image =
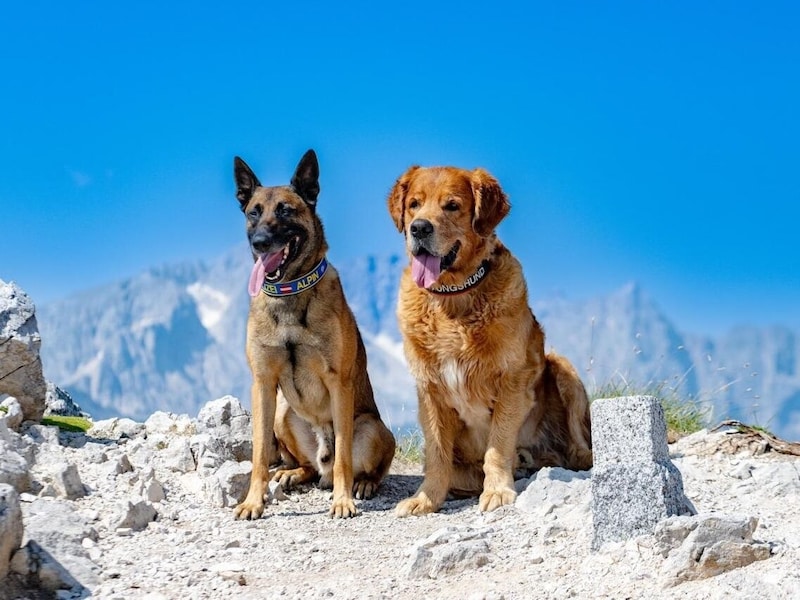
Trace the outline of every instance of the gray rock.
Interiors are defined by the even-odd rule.
[[[222,464],[228,460],[235,460],[234,454],[228,450],[226,443],[222,439],[212,436],[210,433],[204,432],[193,435],[189,440],[189,444],[196,463],[196,468],[201,474],[206,475],[213,474]]]
[[[165,498],[165,493],[162,485],[156,478],[151,478],[142,482],[142,491],[141,489],[142,496],[145,500],[151,503],[157,503],[162,502]]]
[[[39,445],[48,445],[58,446],[60,445],[59,434],[59,430],[57,426],[49,426],[38,424],[31,424],[23,429],[25,435],[31,439],[35,443]]]
[[[16,398],[20,402],[25,420],[40,420],[44,412],[45,405],[46,385],[42,370],[40,355],[41,340],[35,315],[34,304],[24,291],[13,282],[9,283],[0,280],[0,394],[7,394]]]
[[[29,546],[25,545],[14,552],[9,563],[9,569],[10,571],[19,575],[26,576],[34,570],[34,566],[31,554],[29,550]],[[2,575],[0,575],[0,579],[2,579]]]
[[[268,492],[269,498],[275,501],[285,501],[289,499],[289,498],[283,490],[282,484],[278,481],[270,480],[268,483]]]
[[[98,539],[97,532],[77,509],[73,502],[55,499],[38,499],[31,503],[22,505],[25,522],[24,539],[34,557],[34,562],[41,565],[38,572],[43,587],[52,591],[59,589],[79,589],[83,586],[91,587],[99,582],[97,568],[88,557],[82,542],[84,538]]]
[[[169,439],[168,446],[161,451],[159,457],[162,463],[167,469],[184,473],[195,470],[196,464],[190,446],[188,438],[184,437],[173,437]]]
[[[38,566],[36,574],[41,588],[52,593],[56,593],[62,590],[71,590],[68,597],[72,597],[72,590],[75,589],[76,593],[82,591],[83,587],[72,575],[69,570],[51,555],[32,546],[35,549],[31,551],[34,557],[34,561]]]
[[[690,517],[671,517],[660,522],[655,529],[656,544],[654,549],[667,559],[661,569],[666,585],[674,585],[687,581],[712,577],[727,571],[746,566],[756,561],[770,558],[770,545],[755,542],[752,536],[759,521],[753,517],[712,513]]]
[[[109,469],[110,474],[114,475],[118,475],[131,472],[133,471],[133,467],[127,454],[122,454],[113,460]]]
[[[658,399],[649,395],[595,400],[591,407],[594,465],[592,473],[593,550],[597,550],[603,543],[629,539],[638,535],[651,533],[658,522],[669,516],[694,514],[694,508],[684,494],[681,474],[669,458],[663,410]]]
[[[9,396],[0,402],[0,420],[5,422],[9,429],[16,431],[18,431],[24,419],[22,408],[18,400],[14,396]]]
[[[131,498],[118,504],[117,508],[110,517],[108,523],[109,529],[113,531],[120,529],[130,529],[136,531],[146,528],[148,523],[156,519],[158,513],[153,506],[145,500],[141,498]]]
[[[241,404],[238,399],[229,395],[227,395],[221,398],[207,402],[198,413],[197,420],[201,428],[205,430],[217,428],[226,425],[230,425],[231,421],[236,418],[247,415],[247,412]]]
[[[210,477],[204,479],[204,494],[208,502],[217,507],[230,507],[238,505],[246,496],[249,486],[252,463],[245,461],[241,463],[234,461],[227,461]]]
[[[18,494],[14,488],[7,484],[0,484],[0,582],[5,578],[9,570],[9,563],[12,556],[22,544],[23,532],[23,521]]]
[[[157,503],[162,502],[165,498],[165,493],[162,483],[156,477],[154,469],[151,466],[142,471],[138,479],[138,484],[135,491],[144,499],[150,503]]]
[[[218,442],[214,451],[225,459],[229,457],[240,462],[250,460],[252,456],[252,444],[251,421],[250,415],[237,398],[229,395],[205,404],[198,413],[197,421],[199,430],[208,434]]]
[[[145,433],[145,427],[143,423],[138,423],[128,418],[112,418],[94,422],[92,428],[86,433],[91,437],[99,439],[109,439],[113,440],[130,439],[140,436]]]
[[[52,479],[52,483],[58,496],[71,500],[80,498],[86,495],[85,490],[76,465],[68,463],[63,462],[55,464],[51,467],[50,472]]]
[[[22,444],[19,437],[13,432],[9,431],[4,420],[0,420],[0,484],[9,484],[19,493],[30,491],[31,483],[28,460],[17,451]]]
[[[577,504],[588,501],[590,496],[590,471],[576,472],[557,467],[546,467],[541,469],[528,481],[526,486],[520,492],[514,505],[517,509],[530,513],[542,513],[569,504]]]
[[[157,411],[150,416],[145,422],[145,430],[148,436],[155,434],[166,434],[189,435],[195,433],[195,424],[186,414],[176,415],[177,414],[161,411]]]
[[[796,497],[800,492],[800,474],[796,465],[788,462],[759,464],[759,467],[751,469],[751,475],[757,484],[764,489],[769,490],[772,495],[777,496],[787,496]]]
[[[479,568],[488,563],[490,550],[487,540],[487,530],[476,530],[468,527],[462,528],[448,527],[437,531],[411,549],[409,560],[405,567],[405,574],[411,579],[437,578],[441,576]]]

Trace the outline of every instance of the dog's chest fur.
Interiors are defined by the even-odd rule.
[[[467,373],[471,370],[453,357],[443,359],[441,366],[441,379],[448,394],[444,397],[447,404],[457,411],[459,416],[469,427],[478,428],[488,425],[491,414],[490,407],[493,399],[482,402],[476,401],[470,395],[467,380]]]
[[[272,373],[277,377],[277,383],[289,404],[303,419],[313,424],[321,425],[332,421],[329,392],[322,376],[334,367],[330,362],[329,341],[325,333],[330,328],[322,326],[311,327],[308,321],[317,322],[316,315],[310,313],[315,307],[298,299],[267,299],[256,318],[263,320],[266,333],[256,347],[254,359],[256,369]]]
[[[532,373],[526,368],[528,340],[532,319],[523,298],[513,298],[514,294],[498,295],[461,305],[445,305],[406,280],[402,289],[399,310],[401,327],[410,368],[418,382],[425,382],[432,387],[432,396],[455,410],[468,427],[480,430],[489,426],[495,403],[510,392],[526,385]]]
[[[440,399],[456,411],[463,422],[470,427],[481,428],[488,426],[493,405],[497,395],[500,374],[491,360],[487,361],[474,330],[454,325],[443,331],[434,332],[420,328],[406,338],[411,357],[410,366],[416,378],[429,381],[440,393]],[[483,393],[475,394],[479,389]]]

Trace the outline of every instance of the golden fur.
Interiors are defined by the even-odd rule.
[[[533,470],[549,465],[581,470],[591,468],[589,407],[585,389],[572,365],[563,357],[544,351],[544,333],[528,305],[527,291],[520,263],[496,236],[494,229],[511,208],[497,181],[487,171],[442,167],[430,168],[412,167],[398,179],[388,197],[389,211],[399,231],[405,234],[407,253],[412,264],[423,255],[434,261],[435,285],[409,265],[402,277],[397,312],[407,360],[417,383],[420,421],[425,441],[425,477],[416,495],[399,503],[395,511],[399,516],[424,514],[438,510],[449,492],[461,495],[480,495],[479,508],[486,512],[514,502],[516,495],[513,482],[515,468]],[[464,286],[485,264],[488,274],[473,286],[458,294],[433,293],[432,289]]]
[[[248,495],[234,510],[236,518],[253,519],[262,515],[270,465],[276,459],[273,432],[284,464],[273,476],[287,488],[320,477],[320,485],[334,488],[330,515],[349,518],[357,513],[353,497],[368,498],[374,494],[390,466],[395,450],[395,439],[380,419],[366,367],[367,363],[364,346],[335,269],[332,265],[315,286],[292,296],[272,297],[260,292],[252,299],[247,326],[246,354],[252,374],[253,469]],[[247,232],[254,258],[283,251],[284,259],[273,278],[277,283],[294,280],[312,271],[328,251],[321,223],[315,211],[319,189],[317,158],[312,150],[301,159],[290,186],[263,187],[242,159],[235,158],[236,193],[247,220]]]

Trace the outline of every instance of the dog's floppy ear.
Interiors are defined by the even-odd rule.
[[[497,180],[483,169],[477,168],[472,172],[471,181],[473,193],[475,200],[475,212],[473,218],[473,229],[480,235],[484,237],[489,236],[504,217],[508,214],[510,207],[506,194],[502,190]]]
[[[309,149],[302,157],[291,180],[291,185],[306,203],[310,208],[314,209],[317,202],[317,197],[320,191],[319,181],[319,168],[316,154],[313,149]]]
[[[389,194],[387,201],[389,212],[399,232],[404,232],[404,222],[405,200],[409,185],[413,175],[420,167],[416,165],[411,167],[399,178],[398,178]]]
[[[240,157],[236,156],[234,159],[234,176],[237,187],[237,191],[236,195],[243,211],[254,192],[256,187],[261,185],[258,179],[250,168]]]

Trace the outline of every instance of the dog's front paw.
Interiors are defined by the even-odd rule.
[[[395,515],[399,517],[404,517],[412,515],[419,516],[435,512],[438,508],[426,495],[421,493],[398,503],[395,509]]]
[[[248,494],[248,495],[244,501],[234,508],[234,518],[244,520],[254,520],[259,518],[262,516],[264,509],[263,493],[259,495]]]
[[[348,497],[343,497],[338,499],[335,499],[330,509],[329,514],[331,517],[342,518],[349,518],[357,515],[357,510],[353,499]]]
[[[487,489],[480,495],[479,502],[480,511],[487,512],[493,511],[502,506],[513,504],[517,495],[513,489],[509,488],[499,488],[497,489]]]

